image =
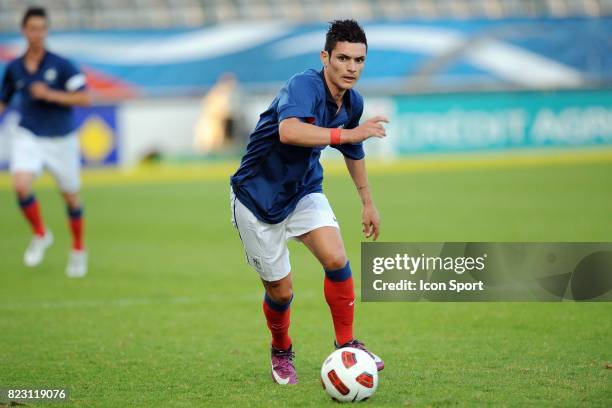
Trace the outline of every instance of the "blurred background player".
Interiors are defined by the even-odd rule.
[[[312,69],[293,76],[280,91],[260,120],[252,134],[240,167],[231,179],[232,190],[231,199],[233,220],[244,246],[248,262],[259,274],[265,288],[263,310],[272,335],[271,354],[272,374],[274,381],[280,384],[296,384],[297,380],[293,359],[292,341],[289,336],[290,304],[293,298],[291,268],[286,240],[292,238],[300,240],[320,262],[325,272],[324,292],[333,320],[336,347],[355,347],[367,351],[362,343],[353,337],[354,293],[352,274],[336,218],[322,189],[323,170],[319,160],[321,152],[329,144],[342,152],[349,172],[357,188],[362,204],[362,221],[366,238],[378,238],[380,218],[371,198],[366,171],[362,142],[371,137],[385,137],[384,117],[375,117],[359,125],[363,109],[363,98],[353,87],[360,76],[366,59],[367,41],[363,29],[353,20],[337,20],[330,24],[321,58],[324,68],[320,71]],[[380,371],[385,363],[377,356],[369,352]]]
[[[194,127],[194,138],[193,145],[196,152],[204,154],[220,150],[230,145],[235,141],[236,135],[236,121],[238,102],[238,85],[236,77],[231,73],[224,73],[205,96],[202,102],[202,108],[200,116]]]
[[[45,9],[31,6],[25,13],[22,20],[22,33],[27,41],[27,49],[24,55],[10,62],[4,72],[0,96],[0,114],[14,97],[21,118],[13,139],[10,167],[19,204],[24,216],[32,228],[34,235],[24,254],[24,265],[31,267],[39,265],[43,260],[45,251],[53,242],[53,235],[44,223],[38,203],[32,189],[33,180],[46,168],[55,178],[66,204],[73,241],[66,272],[69,277],[81,277],[87,273],[87,254],[83,241],[83,209],[79,195],[80,185],[80,160],[79,145],[73,121],[72,107],[78,105],[88,105],[91,99],[86,91],[86,78],[71,62],[45,49],[45,43],[48,33],[48,21]]]

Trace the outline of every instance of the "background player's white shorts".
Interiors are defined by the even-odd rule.
[[[48,170],[56,180],[62,192],[75,193],[80,190],[80,163],[79,142],[76,132],[60,137],[37,137],[28,130],[22,127],[17,127],[13,135],[10,166],[11,173],[22,172],[29,172],[39,176],[44,169]]]
[[[294,238],[321,227],[328,226],[339,228],[337,220],[325,195],[321,193],[312,193],[302,198],[298,203],[294,211],[283,221],[277,224],[268,224],[257,219],[250,210],[239,201],[231,190],[230,199],[233,225],[238,229],[246,254],[248,262],[259,274],[264,281],[277,281],[288,275],[291,270],[287,242],[289,238]]]

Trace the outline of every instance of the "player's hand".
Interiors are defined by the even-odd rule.
[[[342,135],[346,134],[346,142],[351,143],[359,143],[371,137],[375,137],[382,138],[386,136],[386,131],[382,123],[387,123],[390,121],[384,116],[376,116],[364,122],[359,126],[353,129],[347,130]]]
[[[362,213],[362,217],[363,231],[366,239],[372,237],[375,242],[379,236],[380,228],[380,216],[378,211],[373,204],[368,204],[363,207]]]
[[[48,86],[43,82],[37,81],[30,84],[30,92],[33,98],[43,100],[49,100],[52,92]]]

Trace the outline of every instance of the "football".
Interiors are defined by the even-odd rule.
[[[324,362],[321,369],[321,380],[323,387],[327,393],[333,399],[340,402],[355,402],[364,400],[372,396],[376,390],[378,383],[378,373],[376,365],[372,357],[362,350],[347,347],[339,349],[333,352]]]

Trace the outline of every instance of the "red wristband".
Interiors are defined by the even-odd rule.
[[[336,145],[341,144],[341,129],[339,128],[333,128],[331,129],[330,130],[330,145]]]

